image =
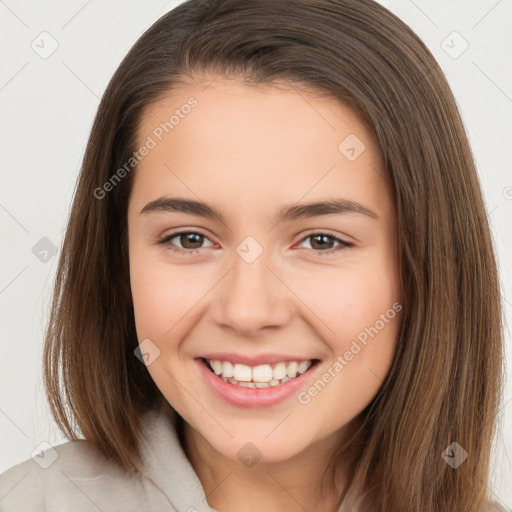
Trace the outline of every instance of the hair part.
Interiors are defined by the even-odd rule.
[[[349,443],[337,450],[327,471],[334,479],[336,462],[343,456],[351,463],[351,485],[344,499],[350,510],[409,512],[482,511],[488,497],[490,454],[503,377],[501,301],[497,268],[483,197],[469,143],[453,94],[437,62],[418,36],[397,17],[373,0],[210,0],[188,0],[163,16],[138,39],[111,79],[98,108],[82,164],[59,262],[44,349],[44,382],[52,413],[61,431],[72,441],[81,435],[127,471],[135,471],[140,461],[140,417],[165,399],[133,351],[138,346],[130,287],[126,214],[135,170],[118,183],[103,200],[93,195],[133,154],[138,142],[141,117],[149,107],[177,87],[206,76],[235,78],[249,85],[287,83],[298,90],[317,91],[353,109],[375,136],[391,183],[396,207],[404,314],[394,362],[377,395],[359,417],[360,423]],[[455,470],[440,455],[454,441],[468,452],[469,458]]]

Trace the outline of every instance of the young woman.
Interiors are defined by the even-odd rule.
[[[490,453],[502,381],[502,339],[499,282],[485,207],[466,134],[449,87],[437,63],[419,38],[393,14],[371,0],[186,1],[157,21],[136,43],[115,73],[101,101],[82,166],[58,270],[45,347],[45,386],[56,422],[70,440],[10,469],[0,477],[1,510],[156,510],[200,511],[440,512],[492,510],[488,487]]]

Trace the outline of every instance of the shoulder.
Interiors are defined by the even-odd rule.
[[[139,502],[143,506],[145,494],[140,481],[106,459],[101,452],[85,439],[68,442],[43,450],[32,457],[10,468],[0,475],[0,509],[6,512],[23,510],[27,512],[59,509],[64,510],[69,509],[72,503],[74,512],[102,509],[101,503],[109,510],[132,510],[135,503]]]

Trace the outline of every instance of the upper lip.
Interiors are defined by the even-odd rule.
[[[285,354],[276,354],[266,353],[250,355],[248,354],[242,354],[222,352],[223,353],[218,352],[205,354],[199,357],[212,360],[228,361],[235,364],[237,363],[249,366],[254,366],[266,364],[274,364],[282,362],[289,362],[296,361],[300,363],[302,361],[314,361],[316,358],[308,358],[296,356],[292,356]]]

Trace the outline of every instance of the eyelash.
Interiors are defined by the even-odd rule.
[[[173,245],[169,243],[172,239],[185,234],[195,234],[200,235],[209,240],[205,235],[199,232],[191,231],[179,231],[171,234],[158,241],[157,245],[165,246],[168,245],[168,250],[175,253],[182,254],[192,255],[201,250],[201,248],[193,249],[185,249],[177,248]],[[320,251],[322,250],[307,249],[321,255],[329,255],[337,251],[352,247],[354,244],[343,240],[335,236],[332,233],[321,231],[309,234],[300,240],[301,243],[309,238],[322,235],[329,237],[336,242],[340,242],[339,246],[326,250]]]

